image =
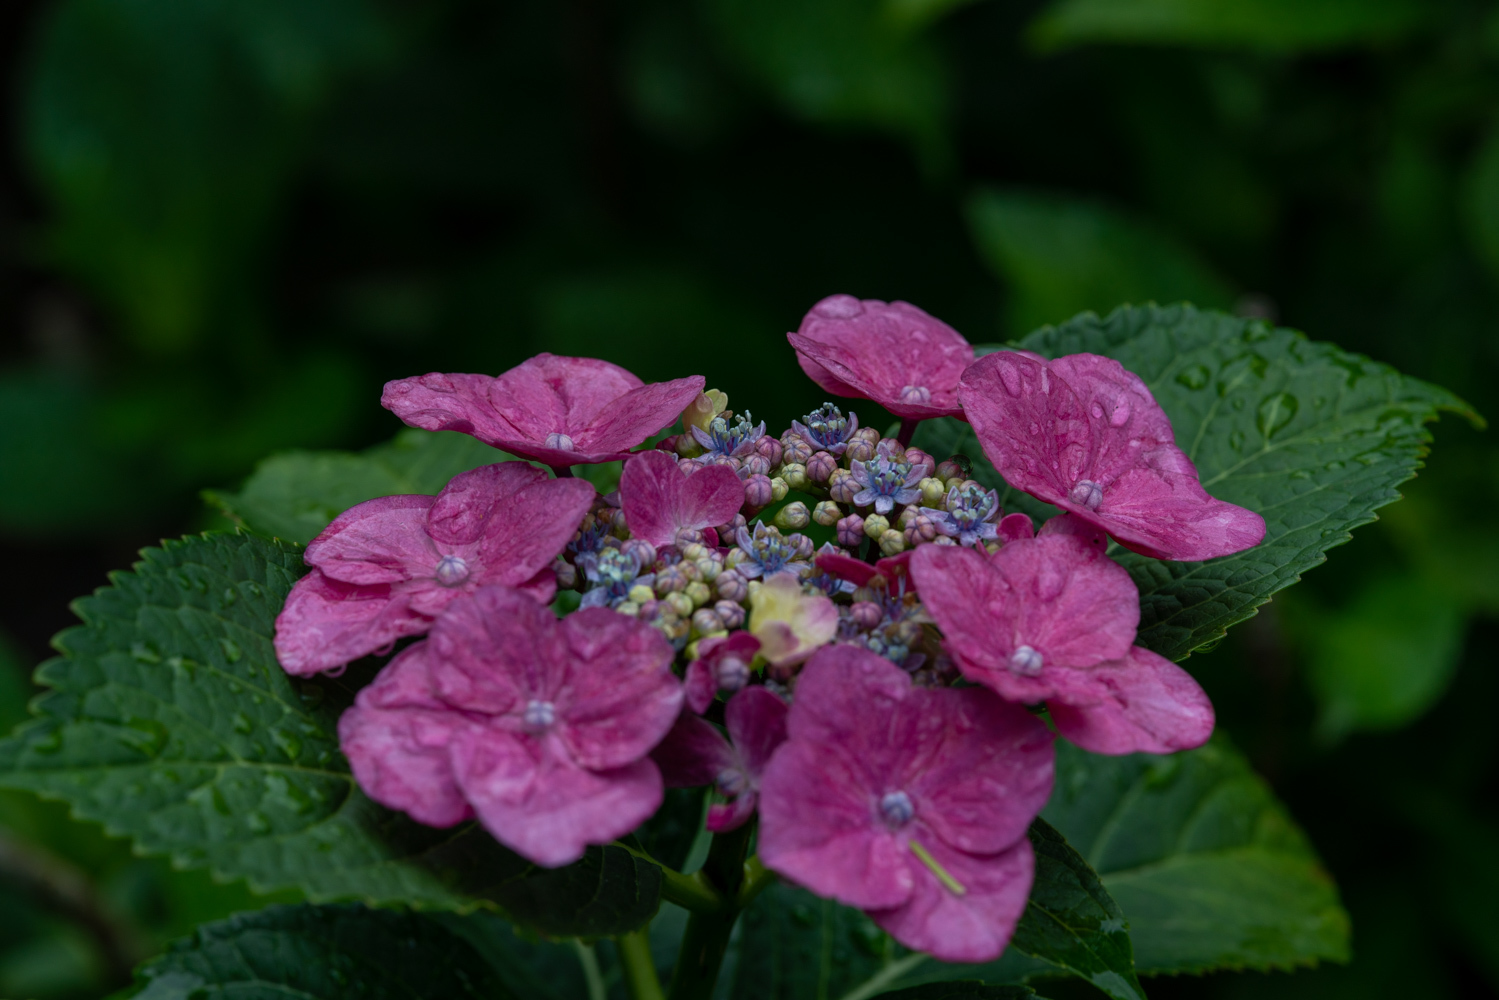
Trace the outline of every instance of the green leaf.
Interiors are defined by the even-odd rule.
[[[111,834],[131,837],[142,852],[169,855],[178,867],[207,867],[222,878],[245,878],[260,891],[297,887],[314,900],[345,898],[462,909],[487,900],[544,933],[600,935],[635,929],[656,911],[661,869],[614,847],[593,850],[577,865],[551,871],[535,869],[472,823],[439,831],[372,803],[358,789],[337,746],[336,719],[352,697],[357,666],[343,679],[294,680],[279,669],[272,646],[273,622],[293,581],[303,572],[298,547],[249,535],[207,534],[146,550],[134,573],[114,573],[111,585],[74,604],[84,624],[61,633],[55,643],[63,655],[41,666],[37,680],[53,689],[34,706],[39,716],[0,744],[0,785],[67,801],[78,817],[103,823]]]
[[[1192,300],[1208,306],[1229,307],[1237,297],[1231,287],[1183,244],[1141,220],[1095,202],[1024,191],[987,190],[972,197],[967,205],[968,224],[980,251],[994,271],[1006,281],[1006,328],[1017,333],[1031,330],[1053,319],[1090,309],[1102,311],[1123,302]]]
[[[204,498],[240,524],[256,532],[303,544],[312,540],[338,513],[369,499],[400,494],[437,494],[455,474],[512,458],[466,434],[406,429],[390,442],[356,453],[329,451],[294,451],[281,453],[262,460],[239,491],[205,491]]]
[[[1103,757],[1086,753],[1059,739],[1056,789],[1042,816],[1058,828],[1103,878],[1103,883],[1128,918],[1137,969],[1145,974],[1230,968],[1279,969],[1348,958],[1349,924],[1333,883],[1303,835],[1241,755],[1220,737],[1199,749],[1168,756]]]
[[[798,1000],[844,996],[897,958],[894,943],[864,914],[785,883],[777,883],[764,890],[740,919],[734,953],[738,957],[725,977],[730,979],[732,1000]],[[856,995],[867,997],[875,995],[880,987]]]
[[[1026,909],[1012,939],[1010,947],[1076,974],[1116,1000],[1144,1000],[1145,994],[1136,977],[1129,928],[1122,912],[1095,872],[1060,833],[1040,818],[1030,828],[1030,840],[1036,856],[1035,882]]]
[[[1033,42],[1045,50],[1091,43],[1134,43],[1288,51],[1314,50],[1380,43],[1401,37],[1430,20],[1431,6],[1414,0],[1135,0],[1056,0],[1033,22],[1030,32]]]
[[[340,999],[353,996],[375,1000],[524,998],[556,995],[527,976],[523,967],[502,968],[490,964],[470,942],[430,917],[416,913],[369,909],[356,905],[322,906],[279,906],[205,925],[138,970],[136,984],[122,996],[164,1000],[207,1000],[214,997],[276,1000],[287,997]]]
[[[970,980],[930,984],[879,994],[880,1000],[1025,1000],[1036,997],[1035,992],[1027,987],[1012,985],[990,985]]]
[[[1138,643],[1176,661],[1222,636],[1228,627],[1253,615],[1257,607],[1325,559],[1326,550],[1348,540],[1352,529],[1375,519],[1374,510],[1398,498],[1396,487],[1416,473],[1431,437],[1424,425],[1445,410],[1478,419],[1467,405],[1447,391],[1401,374],[1388,367],[1287,329],[1184,306],[1122,307],[1104,319],[1086,313],[1057,327],[1043,327],[1018,345],[1051,358],[1085,351],[1114,357],[1144,380],[1173,423],[1177,442],[1195,462],[1203,484],[1213,495],[1260,513],[1268,523],[1265,541],[1246,552],[1202,563],[1164,562],[1121,550],[1114,553],[1139,586],[1142,612]],[[927,421],[919,428],[917,442],[937,456],[961,452],[974,460],[975,478],[1003,486],[967,425],[952,421]],[[1055,509],[1007,490],[1006,505],[1042,517]]]
[[[1418,718],[1444,694],[1456,669],[1466,627],[1467,611],[1433,579],[1407,573],[1385,573],[1363,582],[1345,607],[1329,611],[1294,593],[1285,610],[1285,620],[1304,651],[1312,689],[1322,707],[1317,729],[1325,740],[1336,740],[1355,730],[1385,730],[1398,728]]]

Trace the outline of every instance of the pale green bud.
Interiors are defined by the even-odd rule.
[[[864,520],[864,532],[871,539],[878,540],[890,527],[890,523],[885,516],[877,514],[871,514]]]
[[[777,527],[787,531],[793,531],[803,529],[810,523],[811,517],[805,503],[798,501],[781,508],[776,514],[774,520]]]
[[[654,599],[654,594],[651,588],[645,585],[637,584],[628,591],[627,597],[629,601],[639,605],[643,604]]]
[[[947,493],[947,485],[941,480],[934,477],[928,477],[920,480],[919,487],[922,493],[921,505],[934,508],[941,506]]]
[[[684,592],[674,592],[662,599],[662,604],[670,606],[677,616],[683,619],[689,619],[695,608],[693,600]]]
[[[710,601],[713,596],[712,589],[705,583],[701,581],[693,581],[683,592],[689,599],[695,607],[700,607]]]
[[[822,501],[817,504],[812,514],[812,518],[817,524],[827,527],[833,527],[845,514],[836,502],[830,501]]]
[[[906,544],[903,534],[898,530],[892,528],[883,532],[878,539],[879,548],[884,556],[894,556],[905,550]]]
[[[811,482],[805,466],[799,463],[787,463],[781,467],[779,478],[785,482],[789,488],[801,490],[807,488]]]
[[[772,493],[772,502],[778,502],[784,499],[791,489],[786,479],[779,476],[771,479]]]

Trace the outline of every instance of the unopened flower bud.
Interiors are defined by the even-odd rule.
[[[695,607],[700,607],[708,603],[713,598],[713,593],[709,585],[700,580],[689,583],[683,592],[691,601]]]
[[[958,544],[957,539],[951,537],[943,534],[939,534],[932,540],[932,544],[953,546]]]
[[[798,436],[790,434],[789,438],[783,438],[782,464],[794,463],[798,464],[805,463],[810,457],[813,452],[812,446]]]
[[[689,475],[704,467],[704,463],[700,460],[696,458],[683,458],[678,461],[678,466],[681,471]]]
[[[657,617],[660,609],[660,602],[653,599],[639,605],[638,617],[643,620],[648,621]]]
[[[707,608],[701,608],[693,613],[691,620],[694,632],[701,636],[724,630],[724,624],[714,610]]]
[[[616,510],[612,521],[611,532],[615,537],[621,540],[625,540],[630,537],[628,528],[623,510]]]
[[[614,609],[617,613],[636,618],[639,614],[640,608],[637,603],[629,601],[624,601],[614,607]]]
[[[878,540],[887,530],[891,530],[888,519],[882,515],[872,514],[865,518],[863,528],[864,534],[872,539]]]
[[[863,541],[864,533],[864,520],[859,514],[852,514],[839,520],[836,526],[838,543],[847,548],[855,548]]]
[[[719,597],[723,601],[738,603],[743,601],[748,595],[747,580],[731,568],[720,573],[714,582],[714,587]]]
[[[934,477],[922,478],[918,486],[922,493],[921,504],[926,507],[933,508],[941,507],[947,492],[947,488],[941,479]]]
[[[879,625],[883,618],[883,611],[879,604],[867,601],[858,601],[849,608],[849,615],[853,622],[862,630],[867,631]]]
[[[765,458],[772,468],[781,464],[783,450],[781,442],[767,434],[758,439],[755,445],[755,453]]]
[[[656,594],[663,597],[667,594],[685,589],[689,580],[680,572],[679,564],[666,567],[655,575],[654,582],[654,589]]]
[[[744,510],[756,511],[772,503],[774,499],[772,480],[764,474],[752,474],[745,481],[745,495]]]
[[[641,584],[637,584],[628,591],[627,596],[628,600],[638,605],[643,604],[653,599],[654,595],[649,587]]]
[[[904,461],[905,447],[897,439],[886,437],[880,439],[876,445],[876,455],[898,461]]]
[[[826,451],[820,451],[813,454],[806,463],[806,472],[808,477],[813,483],[828,483],[835,471],[839,468],[837,458]]]
[[[727,408],[728,396],[720,390],[709,389],[698,395],[680,415],[684,429],[690,431],[683,436],[691,439],[690,428],[695,426],[707,431],[714,417],[724,413]]]
[[[852,436],[852,438],[865,441],[872,445],[876,444],[881,440],[882,436],[878,430],[869,426],[865,426],[858,429]]]
[[[714,680],[721,691],[736,692],[744,687],[750,679],[750,666],[741,657],[733,655],[726,655],[719,660],[714,673]]]
[[[743,625],[745,618],[745,609],[739,604],[729,600],[719,600],[713,605],[713,610],[726,629],[736,629]]]
[[[774,520],[775,525],[785,531],[794,531],[806,527],[811,521],[811,515],[804,502],[798,501],[787,505],[776,512]]]
[[[736,547],[730,550],[725,559],[725,564],[726,572],[731,572],[748,558],[749,554],[742,549]],[[724,574],[720,574],[721,581]]]
[[[696,581],[701,579],[701,573],[695,563],[689,561],[683,560],[675,564],[681,573],[689,583]]]
[[[558,588],[563,590],[572,589],[577,585],[578,574],[575,566],[558,556],[553,562],[551,567],[556,578]]]
[[[927,475],[931,475],[936,465],[935,461],[931,455],[916,447],[910,447],[905,450],[904,459],[915,468],[924,468]]]
[[[810,481],[806,467],[799,463],[790,462],[782,465],[779,477],[792,489],[802,490],[808,486]]]
[[[950,458],[936,465],[933,476],[944,481],[954,478],[966,478],[967,472],[963,465],[955,458]]]
[[[913,546],[932,541],[938,536],[937,524],[929,516],[922,514],[913,519],[904,529],[904,536],[907,546]]]
[[[736,537],[738,529],[746,526],[747,520],[743,513],[735,515],[733,520],[723,525],[716,526],[716,532],[720,540],[720,544],[727,544]]]
[[[713,551],[700,541],[696,541],[681,547],[681,553],[685,559],[695,561],[707,556]]]
[[[778,476],[771,479],[772,492],[773,502],[778,502],[786,497],[790,490],[788,482],[783,478]]]
[[[688,620],[695,608],[694,602],[685,592],[676,592],[667,595],[662,601],[662,605],[671,607],[678,617]]]
[[[723,559],[716,553],[694,560],[690,565],[696,566],[701,580],[712,583],[723,569]]]
[[[959,489],[967,482],[966,478],[960,477],[953,477],[943,481],[948,490]]]
[[[881,553],[887,557],[897,555],[906,549],[906,542],[902,533],[897,529],[888,529],[879,536],[878,542]]]
[[[802,534],[793,534],[788,538],[792,545],[796,558],[802,560],[811,560],[815,550],[815,544],[810,537]]]
[[[896,521],[895,526],[903,531],[913,522],[920,512],[918,508],[914,505],[903,508]]]
[[[872,459],[876,453],[874,444],[862,438],[855,438],[849,442],[843,457],[846,464],[850,466],[856,461],[866,462]]]
[[[832,501],[821,501],[815,507],[812,514],[812,519],[818,524],[825,527],[833,527],[844,516],[843,511],[838,504]]]
[[[642,539],[632,539],[624,542],[621,548],[625,555],[635,556],[643,570],[656,562],[657,554],[654,546]]]
[[[834,471],[829,480],[829,494],[831,499],[842,504],[851,504],[854,496],[861,489],[851,470],[840,467]]]
[[[748,475],[756,475],[767,476],[772,466],[770,462],[763,456],[755,453],[747,456],[741,460],[741,469]]]

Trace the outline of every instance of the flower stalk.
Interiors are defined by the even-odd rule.
[[[667,1000],[707,1000],[712,996],[729,939],[740,912],[739,898],[746,874],[746,855],[755,824],[749,823],[723,834],[715,834],[702,871],[724,899],[735,901],[717,912],[693,912],[689,918],[682,940]]]

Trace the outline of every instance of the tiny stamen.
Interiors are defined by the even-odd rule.
[[[1014,650],[1009,661],[1010,669],[1016,673],[1026,676],[1038,676],[1043,666],[1043,656],[1039,651],[1028,645],[1021,645]]]
[[[541,732],[551,727],[555,722],[555,708],[552,702],[534,699],[529,701],[523,715],[523,721],[527,729],[533,732]]]
[[[911,839],[908,843],[912,851],[932,872],[943,885],[955,895],[961,896],[966,894],[966,887],[955,878],[918,842]]]

